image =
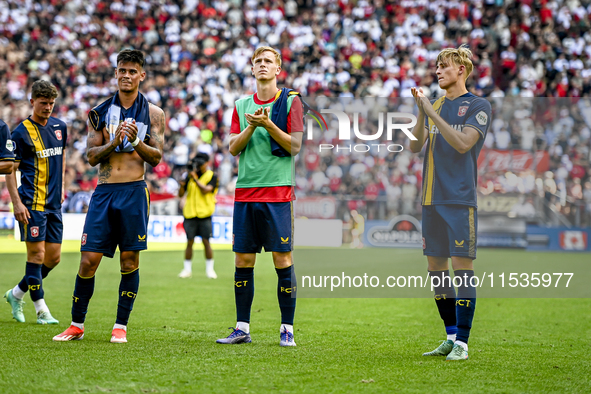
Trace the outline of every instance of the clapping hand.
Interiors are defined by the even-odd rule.
[[[266,107],[266,108],[261,107],[256,110],[254,114],[245,114],[246,119],[249,124],[255,127],[266,127],[268,123],[269,119],[270,108]]]
[[[138,129],[135,123],[135,120],[130,121],[132,122],[126,121],[124,122],[126,126],[125,127],[123,132],[127,137],[129,142],[134,142],[137,138],[138,133]]]
[[[424,95],[423,90],[424,89],[420,88],[413,87],[412,89],[411,87],[411,92],[415,100],[415,102],[419,110],[425,114],[427,108],[432,105],[431,104],[428,98]]]
[[[115,132],[114,136],[111,141],[113,142],[114,146],[119,146],[122,142],[125,135],[124,133],[124,129],[126,125],[126,123],[125,122],[121,122],[117,128]]]

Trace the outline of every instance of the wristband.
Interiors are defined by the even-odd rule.
[[[138,137],[136,135],[136,139],[132,142],[130,142],[133,147],[137,146],[138,145],[140,141]]]

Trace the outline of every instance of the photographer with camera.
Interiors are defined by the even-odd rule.
[[[188,163],[188,174],[185,180],[181,184],[178,195],[182,198],[187,193],[186,201],[183,210],[184,221],[183,225],[187,236],[187,244],[185,252],[184,268],[179,275],[180,278],[190,278],[192,275],[192,261],[194,238],[197,236],[201,237],[204,246],[206,262],[206,276],[213,279],[217,278],[214,268],[213,252],[209,240],[212,236],[212,216],[214,212],[216,203],[215,196],[218,190],[219,182],[217,177],[212,170],[208,169],[209,157],[206,153],[199,153]]]

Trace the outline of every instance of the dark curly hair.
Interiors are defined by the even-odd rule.
[[[56,87],[51,83],[47,81],[43,80],[38,80],[33,83],[31,96],[34,100],[40,97],[46,98],[50,98],[50,99],[58,97],[58,92]]]

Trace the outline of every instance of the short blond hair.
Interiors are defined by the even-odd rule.
[[[450,61],[458,66],[463,65],[466,69],[466,73],[465,80],[469,77],[473,70],[473,64],[471,60],[473,56],[471,50],[466,46],[462,45],[456,49],[457,48],[447,48],[442,50],[438,55],[436,61],[437,66],[442,62]]]
[[[268,51],[272,52],[275,56],[276,61],[280,68],[282,64],[281,55],[277,50],[271,47],[267,46],[261,46],[256,49],[251,59],[251,63],[254,64],[254,60],[261,54],[266,51]]]

